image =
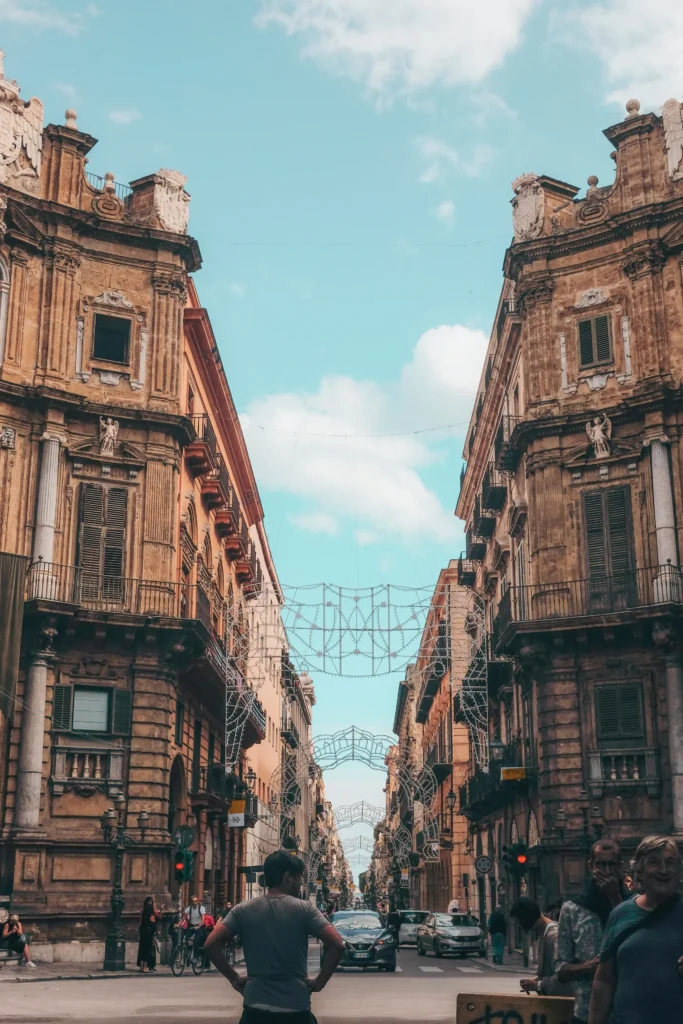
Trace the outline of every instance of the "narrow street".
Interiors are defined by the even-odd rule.
[[[4,983],[1,989],[4,1022],[31,1021],[37,1024],[58,1024],[62,1021],[77,1022],[106,1021],[110,1024],[187,1019],[197,1022],[222,1020],[229,1024],[239,1019],[241,999],[218,974],[212,973],[198,978],[190,974],[177,979],[168,974],[156,976],[74,981],[34,981],[18,984]],[[485,960],[419,957],[413,948],[399,951],[397,974],[350,970],[338,973],[323,993],[313,997],[313,1009],[320,1024],[335,1024],[339,1021],[399,1021],[409,1023],[454,1020],[457,995],[462,992],[519,993],[519,976],[511,970],[500,971]],[[309,953],[309,970],[313,975],[318,965],[318,948],[312,944]]]

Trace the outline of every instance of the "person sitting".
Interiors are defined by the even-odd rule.
[[[21,957],[20,963],[26,967],[35,968],[36,965],[32,962],[30,955],[30,948],[18,915],[15,914],[10,916],[8,921],[2,926],[2,939],[6,941],[9,950],[17,954]]]

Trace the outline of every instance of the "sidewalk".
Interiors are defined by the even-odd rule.
[[[528,966],[525,968],[522,954],[516,950],[509,954],[506,948],[504,956],[504,961],[502,965],[494,964],[490,956],[490,950],[487,963],[488,968],[500,972],[518,974],[526,974],[529,976],[535,976],[536,962],[530,955]]]
[[[35,968],[5,965],[0,971],[0,986],[4,983],[29,983],[51,981],[92,980],[109,980],[139,978],[143,981],[163,977],[173,977],[170,967],[165,965],[159,966],[154,974],[141,973],[136,965],[129,965],[125,971],[104,971],[102,967],[94,964],[89,968],[82,964],[59,963],[43,964],[38,963]],[[236,965],[243,963],[243,953],[238,949]],[[187,967],[182,977],[193,976],[191,968]],[[203,972],[216,975],[218,973],[215,968],[210,972]]]

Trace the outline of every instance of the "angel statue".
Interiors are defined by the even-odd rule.
[[[609,456],[611,452],[610,445],[612,430],[612,425],[610,420],[604,411],[601,416],[596,417],[586,423],[586,432],[592,444],[594,452],[596,458],[604,458]]]
[[[110,417],[105,418],[100,416],[100,454],[113,454],[116,445],[119,428],[119,420],[114,420]]]

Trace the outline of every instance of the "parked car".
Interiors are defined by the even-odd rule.
[[[368,911],[348,911],[335,913],[332,917],[331,922],[345,941],[345,950],[338,967],[357,967],[364,968],[373,967],[390,972],[396,972],[396,942],[390,931],[383,926],[379,914]],[[321,966],[324,956],[324,951],[321,946]]]
[[[398,913],[400,917],[400,926],[398,939],[400,945],[416,945],[418,929],[427,917],[429,912],[417,910],[400,910]]]
[[[419,927],[417,935],[417,951],[419,956],[425,956],[428,950],[432,950],[437,958],[447,954],[454,954],[464,957],[471,953],[477,953],[479,957],[487,957],[486,934],[470,915],[459,913],[450,914],[440,913],[428,914],[423,924]]]

